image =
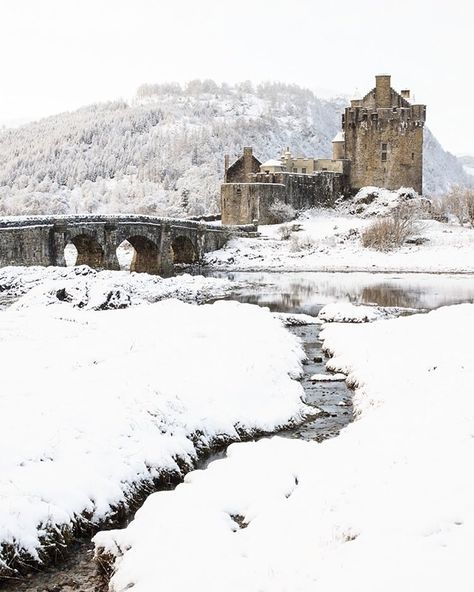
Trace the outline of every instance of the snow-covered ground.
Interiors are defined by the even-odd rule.
[[[302,386],[294,379],[300,375],[304,356],[300,343],[266,309],[234,302],[219,302],[212,305],[196,306],[173,300],[119,310],[93,311],[57,304],[44,306],[43,291],[27,293],[28,304],[0,312],[0,359],[2,363],[2,385],[0,401],[0,573],[20,558],[40,558],[52,550],[74,524],[83,520],[97,524],[137,494],[141,487],[167,473],[179,473],[182,465],[192,466],[201,450],[219,441],[238,440],[241,436],[274,429],[300,419],[307,409],[302,400]]]
[[[101,555],[116,562],[110,589],[119,592],[133,588],[137,592],[153,592],[159,582],[160,588],[173,591],[242,592],[340,592],[347,589],[359,592],[440,591],[472,592],[474,582],[471,560],[474,531],[474,480],[471,468],[474,451],[474,358],[471,351],[474,328],[474,304],[463,304],[409,317],[358,324],[327,324],[323,333],[325,346],[334,356],[327,364],[332,371],[345,373],[355,387],[354,403],[358,418],[336,438],[319,443],[275,438],[230,446],[225,459],[213,462],[205,471],[192,472],[175,491],[151,494],[127,529],[99,533],[94,540]]]
[[[112,308],[124,308],[128,306],[155,302],[168,298],[175,298],[190,302],[202,302],[222,296],[235,287],[235,283],[224,279],[208,278],[186,274],[164,279],[159,276],[142,273],[131,273],[124,271],[95,271],[87,266],[67,267],[12,267],[0,268],[0,303],[20,299],[14,306],[18,308],[41,305],[47,305],[65,302],[79,308],[100,310]]]
[[[281,225],[263,226],[259,228],[262,236],[258,238],[239,238],[231,240],[224,249],[206,254],[206,262],[216,269],[237,270],[365,271],[436,272],[452,273],[474,272],[474,229],[453,224],[442,223],[432,220],[423,220],[417,223],[415,237],[428,240],[419,245],[407,244],[392,252],[382,252],[362,247],[360,233],[373,222],[373,218],[341,213],[331,210],[313,210],[302,214],[296,222],[301,224],[301,230],[292,233],[289,239],[281,239]]]
[[[391,315],[395,316],[395,311],[379,307],[361,305],[357,306],[350,303],[334,303],[325,305],[320,311],[318,315],[319,319],[326,322],[357,322],[355,323],[371,322]]]

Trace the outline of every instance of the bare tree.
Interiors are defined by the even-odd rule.
[[[472,227],[474,228],[474,188],[465,188],[465,204],[467,217]]]
[[[461,226],[463,226],[467,215],[466,208],[465,192],[465,188],[459,185],[453,185],[448,193],[445,198],[445,202],[447,210],[451,214],[457,219]]]

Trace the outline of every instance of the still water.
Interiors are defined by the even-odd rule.
[[[316,315],[321,307],[328,303],[337,302],[349,302],[355,304],[373,304],[382,306],[429,310],[443,306],[468,302],[474,302],[474,275],[424,274],[337,273],[317,272],[246,272],[224,273],[205,273],[214,277],[225,277],[239,284],[228,298],[269,307],[271,311],[301,313]]]

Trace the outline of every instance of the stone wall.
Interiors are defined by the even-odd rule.
[[[221,185],[221,209],[223,225],[251,224],[255,220],[260,224],[271,224],[276,222],[271,206],[277,201],[289,205],[296,210],[302,210],[315,207],[333,207],[337,199],[346,193],[348,189],[347,185],[348,179],[347,175],[326,171],[311,175],[295,174],[283,172],[273,173],[258,173],[250,176],[251,183],[229,183]]]
[[[347,183],[348,180],[344,174],[327,171],[321,171],[311,175],[297,174],[283,172],[270,174],[260,173],[251,177],[252,180],[257,183],[275,183],[284,185],[285,189],[285,196],[283,201],[298,210],[316,207],[332,207],[340,196],[345,194],[348,190]]]
[[[221,185],[221,203],[222,225],[233,225],[252,224],[255,220],[260,224],[266,224],[270,223],[271,215],[270,211],[271,205],[276,201],[286,202],[286,188],[284,184],[267,181],[263,183],[259,182],[245,183],[230,183]],[[262,175],[269,177],[274,175]]]
[[[390,77],[386,75],[376,77],[376,87],[360,101],[352,101],[351,107],[346,108],[343,118],[343,126],[345,137],[345,157],[351,161],[350,183],[353,194],[363,186],[375,186],[395,190],[401,187],[411,187],[421,194],[422,189],[423,141],[423,128],[426,117],[426,107],[422,105],[413,105],[390,87]]]
[[[55,241],[53,225],[47,225],[45,226],[36,226],[31,228],[26,232],[20,228],[10,228],[0,229],[0,266],[17,265],[39,265],[44,266],[55,264],[57,254]]]

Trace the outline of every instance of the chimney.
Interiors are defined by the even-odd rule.
[[[245,182],[248,182],[249,177],[253,172],[253,151],[252,147],[244,147],[243,151],[244,169]]]
[[[391,76],[386,74],[376,75],[375,100],[376,104],[376,108],[390,108],[392,103],[391,98]]]
[[[404,99],[409,100],[410,100],[410,90],[406,89],[402,90],[401,91],[401,95]]]

